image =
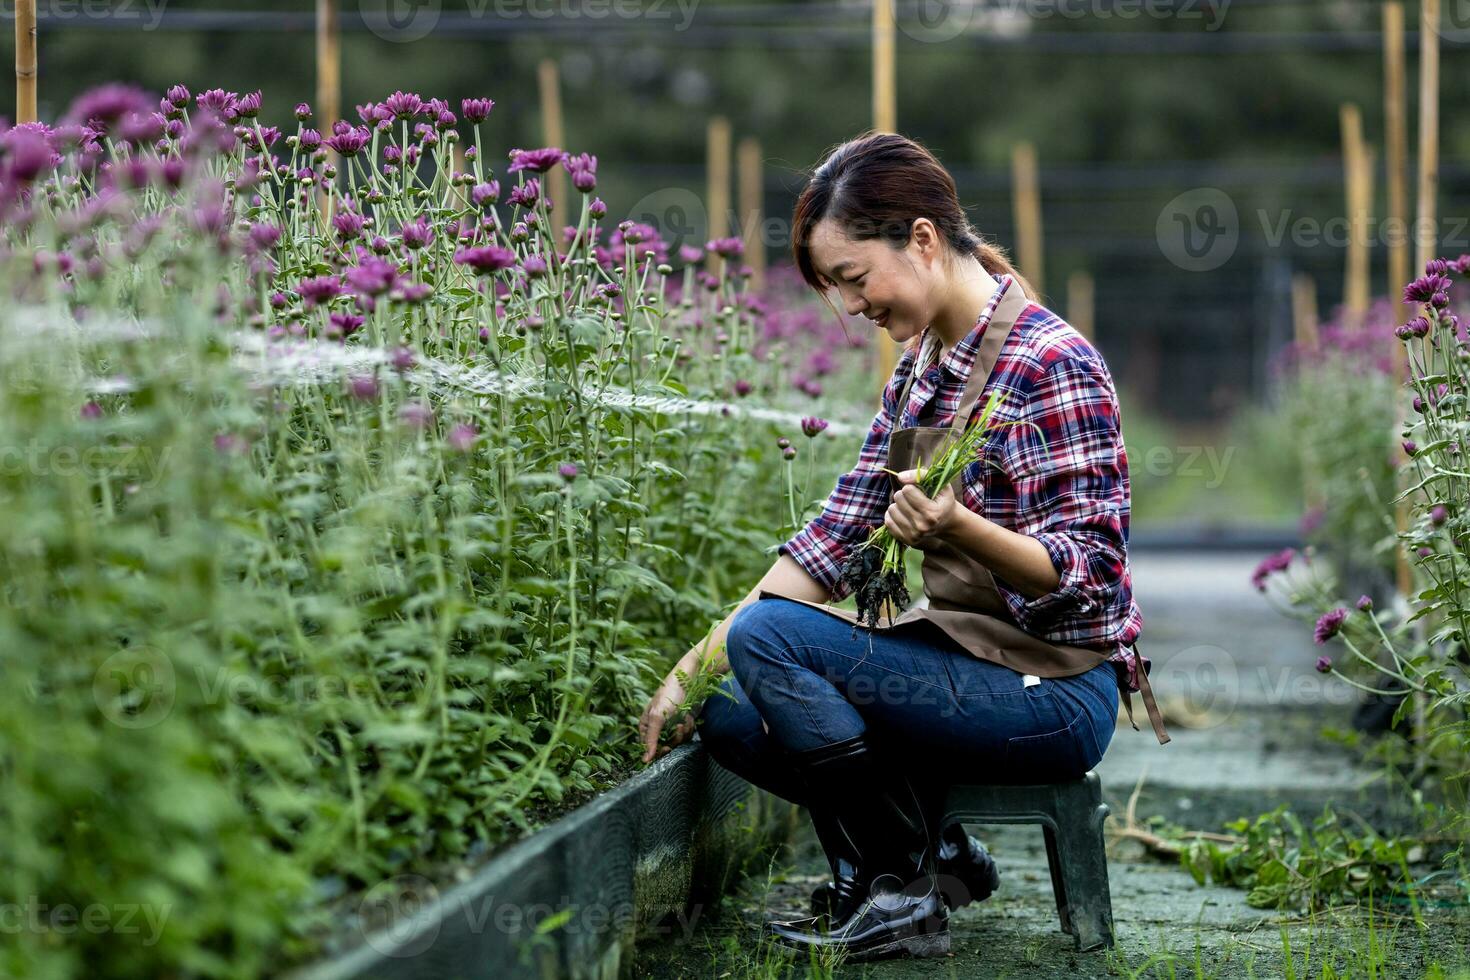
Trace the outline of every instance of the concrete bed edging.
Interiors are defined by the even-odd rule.
[[[525,977],[618,978],[637,942],[682,933],[687,939],[708,905],[718,901],[740,875],[751,852],[787,839],[794,825],[794,806],[755,787],[715,763],[698,739],[677,748],[635,775],[491,858],[466,881],[429,894],[420,908],[390,909],[388,926],[366,934],[359,946],[284,974],[287,980],[397,980]]]

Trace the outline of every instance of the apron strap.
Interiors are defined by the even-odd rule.
[[[1164,727],[1160,710],[1156,703],[1142,658],[1136,643],[1129,646],[1135,654],[1136,673],[1142,698],[1151,723],[1160,744],[1167,744],[1171,739]],[[1129,721],[1135,731],[1139,730],[1134,719],[1130,692],[1126,685],[1126,669],[1120,672],[1120,687]]]

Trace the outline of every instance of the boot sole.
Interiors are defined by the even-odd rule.
[[[951,939],[948,929],[935,933],[917,935],[884,944],[865,950],[852,952],[846,959],[850,962],[858,962],[900,955],[905,955],[916,958],[922,958],[948,955],[951,950]]]

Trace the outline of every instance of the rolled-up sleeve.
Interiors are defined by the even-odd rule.
[[[1091,621],[1100,641],[1124,623],[1132,600],[1126,589],[1126,468],[1115,388],[1105,366],[1090,358],[1072,355],[1054,361],[1039,378],[1020,418],[1025,424],[1014,426],[1006,442],[1007,467],[1016,488],[1020,531],[1042,542],[1060,578],[1055,590],[1030,599],[996,576],[996,584],[1019,626],[1042,637],[1079,621]]]
[[[838,478],[821,512],[791,538],[778,547],[778,554],[787,554],[816,581],[828,589],[834,601],[840,601],[850,594],[851,588],[838,584],[842,565],[853,547],[866,539],[880,525],[892,497],[891,477],[882,470],[887,465],[889,437],[895,426],[898,412],[896,401],[912,357],[905,351],[882,394],[881,405],[864,440],[856,466]]]

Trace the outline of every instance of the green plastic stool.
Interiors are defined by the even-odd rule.
[[[950,788],[946,803],[946,822],[957,819],[966,824],[1042,824],[1053,889],[1063,932],[1073,935],[1078,952],[1112,947],[1114,943],[1111,904],[1103,826],[1110,809],[1102,800],[1100,778],[1092,770],[1073,781],[1037,785],[955,784]]]

